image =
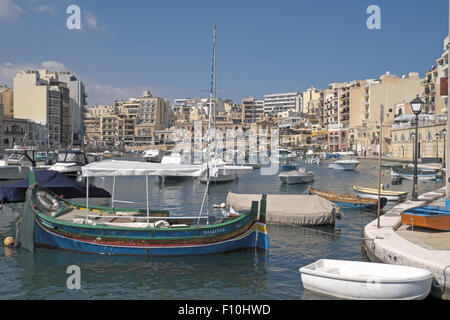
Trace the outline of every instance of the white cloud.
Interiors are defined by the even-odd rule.
[[[46,5],[41,5],[34,8],[33,11],[40,13],[44,13],[53,14],[55,13],[55,9],[53,7]]]
[[[23,11],[21,7],[14,3],[13,0],[0,0],[0,21],[12,21],[18,19]]]
[[[82,9],[81,15],[83,20],[88,27],[92,29],[97,30],[103,31],[106,28],[104,27],[99,25],[98,21],[94,14],[91,12],[85,9]]]
[[[50,71],[67,71],[68,69],[62,63],[55,61],[45,61],[40,63],[34,64],[36,63],[26,63],[28,62],[16,64],[8,62],[4,63],[5,64],[0,65],[0,84],[5,84],[11,87],[13,83],[13,79],[17,73],[22,71],[29,70],[33,70],[46,69]]]
[[[127,100],[132,97],[140,97],[144,90],[151,90],[150,88],[142,86],[134,87],[114,87],[114,86],[96,83],[86,82],[86,90],[88,95],[88,99],[89,105],[106,105],[114,103],[115,100]]]

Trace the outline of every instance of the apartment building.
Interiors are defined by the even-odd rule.
[[[255,100],[254,96],[249,98],[246,98],[242,99],[242,123],[252,123],[258,120],[262,120],[264,116],[264,101],[262,100]]]
[[[448,105],[448,99],[447,95],[441,97],[440,90],[442,85],[447,86],[447,82],[441,83],[442,79],[448,77],[448,53],[447,48],[449,41],[448,36],[444,41],[444,51],[441,56],[441,57],[436,60],[436,65],[426,72],[426,78],[422,81],[423,89],[423,99],[424,103],[423,108],[423,112],[427,114],[435,114],[439,115],[447,113]]]
[[[377,154],[380,150],[379,144],[380,130],[380,115],[381,105],[383,105],[385,114],[392,114],[391,118],[385,118],[383,130],[383,153],[391,152],[391,137],[390,128],[396,116],[393,111],[400,104],[407,104],[423,91],[420,77],[418,73],[412,72],[407,76],[398,77],[387,72],[378,79],[372,80],[367,80],[364,89],[364,104],[362,126],[358,128],[356,149],[356,151],[368,154]]]
[[[301,112],[302,108],[302,94],[295,92],[288,93],[279,93],[267,95],[264,96],[264,113],[268,115],[275,115],[281,112],[290,110],[298,112]]]
[[[13,116],[14,105],[13,102],[13,92],[9,87],[5,86],[0,86],[0,95],[2,102],[0,103],[4,106],[3,107],[2,115],[7,118],[12,118]]]
[[[55,147],[72,145],[73,140],[72,131],[73,122],[71,108],[71,103],[70,90],[67,83],[59,81],[59,76],[57,72],[50,72],[46,70],[41,70],[35,71],[27,70],[22,72],[17,73],[14,79],[14,83],[13,102],[14,100],[13,115],[14,118],[25,119],[44,125],[47,129],[48,133],[49,146]]]

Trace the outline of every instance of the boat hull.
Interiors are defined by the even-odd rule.
[[[239,237],[219,242],[201,245],[191,245],[187,244],[183,245],[114,245],[79,239],[69,237],[50,231],[39,222],[35,222],[35,243],[36,247],[53,248],[88,253],[92,253],[114,255],[134,255],[159,256],[204,255],[222,253],[247,248],[258,248],[264,250],[268,250],[268,238],[265,225],[257,223],[253,225],[251,229],[246,232]]]
[[[29,173],[30,169],[29,167],[17,166],[4,166],[0,167],[0,180],[15,180],[27,178]]]
[[[381,190],[381,192],[380,196],[386,198],[388,201],[399,202],[406,200],[408,193],[409,192],[401,192],[395,193],[389,192],[385,192],[385,190]],[[378,199],[378,190],[374,189],[362,188],[354,186],[353,185],[353,189],[359,196],[374,199]]]
[[[351,171],[355,171],[357,166],[358,166],[358,163],[331,163],[330,165],[329,163],[329,168],[336,169],[336,170]]]
[[[370,198],[358,198],[354,196],[348,195],[340,195],[328,192],[324,192],[319,190],[314,189],[310,187],[307,192],[312,195],[317,195],[326,199],[334,203],[343,208],[354,209],[362,209],[373,210],[378,209],[378,198],[374,199]],[[384,197],[380,197],[380,209],[384,208],[388,200]]]
[[[401,219],[402,223],[406,225],[410,225],[414,227],[418,227],[436,230],[441,231],[450,231],[450,210],[446,210],[442,208],[436,207],[423,207],[421,208],[417,208],[411,209],[401,214]]]
[[[307,289],[340,298],[358,300],[413,300],[426,298],[431,290],[432,274],[427,270],[404,266],[351,261],[325,260],[319,260],[319,261],[300,269],[303,286]]]
[[[237,178],[238,177],[234,174],[220,174],[216,177],[210,176],[210,183],[225,183],[235,181]],[[197,177],[201,183],[207,183],[207,178],[208,177],[204,176]]]
[[[291,176],[288,175],[284,176],[279,176],[280,180],[285,183],[288,184],[304,184],[309,183],[313,181],[313,176]]]

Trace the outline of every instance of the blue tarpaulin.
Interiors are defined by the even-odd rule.
[[[36,182],[41,186],[46,188],[58,195],[61,195],[65,198],[79,198],[86,197],[86,184],[78,182],[56,171],[46,170],[37,170],[35,173]],[[27,178],[12,184],[0,186],[0,203],[17,202],[24,202],[26,197],[26,191],[29,186],[29,179]],[[103,189],[90,185],[89,188],[89,198],[107,198],[111,197],[110,193]]]

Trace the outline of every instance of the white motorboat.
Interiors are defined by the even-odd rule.
[[[58,157],[56,163],[49,168],[49,170],[57,171],[66,175],[71,176],[76,176],[81,172],[81,168],[89,163],[85,154],[85,153],[79,150],[69,150],[67,151],[62,151],[58,153]]]
[[[346,299],[369,300],[408,300],[423,299],[427,297],[431,289],[432,279],[432,273],[424,269],[406,266],[363,262],[321,259],[307,266],[300,268],[299,270],[304,288],[314,291],[333,296]]]
[[[313,172],[307,172],[305,168],[301,168],[298,170],[291,171],[287,172],[284,172],[280,173],[278,177],[279,177],[282,182],[289,184],[302,184],[312,182],[314,178],[314,176]]]
[[[210,174],[209,179],[210,183],[224,183],[233,181],[237,179],[239,174],[244,174],[249,173],[253,171],[253,167],[249,166],[241,166],[227,165],[223,160],[219,159],[213,159],[209,161]],[[208,178],[206,173],[197,177],[199,181],[203,183],[207,183]]]
[[[7,156],[6,156],[5,160],[0,160],[0,180],[10,180],[23,179],[27,177],[31,167],[35,166],[36,164],[34,159],[34,155],[37,150],[33,148],[15,148],[13,149],[6,149]]]
[[[151,162],[160,163],[162,159],[165,154],[165,151],[160,149],[149,149],[142,152],[142,158],[146,160],[147,162]]]
[[[329,164],[329,168],[336,169],[336,170],[355,171],[356,167],[359,165],[359,161],[354,157],[346,157],[344,158],[335,160],[333,163]]]

